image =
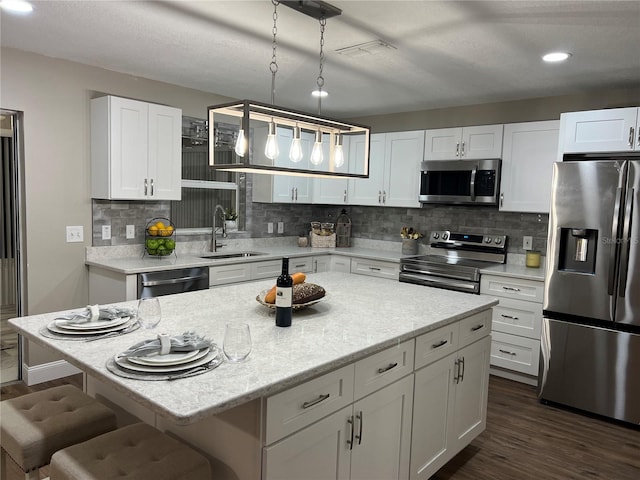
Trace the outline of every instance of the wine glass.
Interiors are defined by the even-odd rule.
[[[151,297],[147,298],[141,298],[138,303],[137,320],[143,328],[152,329],[158,325],[161,319],[161,312],[159,299],[155,297]]]
[[[231,362],[240,362],[246,359],[250,352],[252,347],[251,342],[251,338],[249,325],[245,323],[227,323],[223,343],[223,350],[227,359]]]

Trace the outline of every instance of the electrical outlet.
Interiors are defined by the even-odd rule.
[[[102,240],[110,240],[111,238],[111,226],[109,225],[103,225],[102,228]]]
[[[273,234],[274,230],[274,227],[273,222],[268,222],[267,225],[267,233],[272,234]]]
[[[75,242],[83,242],[83,226],[66,226],[66,242],[70,243]]]
[[[278,234],[283,234],[284,232],[284,222],[278,222]]]
[[[532,248],[532,236],[523,236],[523,249],[526,250],[531,250]]]
[[[135,238],[135,225],[126,225],[126,237],[127,239],[131,239]]]

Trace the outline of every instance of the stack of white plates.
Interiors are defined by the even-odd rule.
[[[117,318],[110,320],[103,320],[91,321],[83,323],[71,323],[67,320],[59,319],[52,321],[47,327],[48,330],[55,333],[65,335],[75,335],[82,336],[99,335],[112,332],[118,332],[127,328],[136,321],[127,316]]]
[[[162,374],[177,373],[189,370],[206,365],[218,359],[221,353],[219,349],[215,344],[212,344],[205,348],[188,352],[179,352],[162,355],[158,353],[154,353],[146,356],[134,357],[126,357],[121,354],[115,355],[114,360],[115,364],[120,368],[127,371],[148,374]]]

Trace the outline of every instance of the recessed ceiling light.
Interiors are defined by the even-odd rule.
[[[546,62],[561,62],[567,60],[571,55],[570,53],[564,52],[552,52],[547,54],[546,54],[541,58]]]
[[[23,13],[21,14],[31,13],[33,10],[33,6],[29,3],[23,0],[2,0],[0,3],[0,7],[5,10],[9,12],[16,13]]]
[[[317,97],[321,97],[323,98],[328,96],[328,92],[324,90],[318,91],[320,90],[315,90],[313,91],[312,92],[312,96]]]

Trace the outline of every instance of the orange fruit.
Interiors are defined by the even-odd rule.
[[[158,221],[155,225],[159,231],[165,228],[165,226],[163,222],[162,221]]]
[[[155,225],[150,225],[152,226],[148,227],[148,233],[152,236],[157,236],[158,234],[158,227]]]

